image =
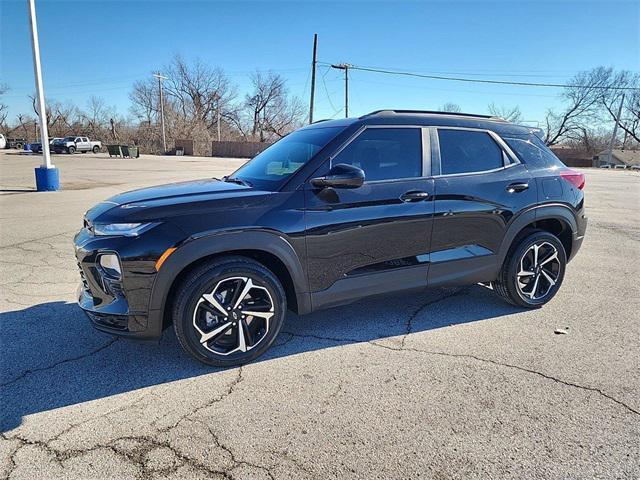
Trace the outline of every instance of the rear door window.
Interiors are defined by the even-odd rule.
[[[344,148],[337,156],[332,159],[332,165],[341,164],[347,164],[359,167],[365,172],[365,181],[378,181],[418,177],[422,177],[422,134],[420,128],[366,128],[361,134]]]
[[[441,175],[470,173],[494,170],[504,166],[504,152],[488,133],[479,131],[448,129],[438,129],[441,167]]]

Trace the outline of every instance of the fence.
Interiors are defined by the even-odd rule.
[[[221,142],[214,141],[212,144],[212,156],[217,157],[248,158],[252,158],[272,144],[271,143],[263,142],[233,141],[219,141]]]

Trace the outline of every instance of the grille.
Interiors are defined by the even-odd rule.
[[[89,285],[86,279],[86,277],[82,268],[79,262],[77,264],[79,271],[83,287],[85,290],[89,290]]]
[[[116,315],[102,314],[94,312],[86,312],[90,319],[95,323],[102,326],[115,330],[124,331],[128,330],[128,317],[124,315]]]

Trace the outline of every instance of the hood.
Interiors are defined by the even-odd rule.
[[[122,193],[114,196],[96,205],[86,213],[86,219],[92,222],[98,221],[107,223],[117,221],[128,222],[143,221],[169,217],[198,209],[200,211],[209,211],[222,208],[245,208],[251,205],[260,203],[262,198],[271,193],[238,184],[211,179],[181,182],[145,188]]]
[[[169,199],[183,200],[183,197],[190,197],[206,195],[219,194],[225,192],[250,191],[252,188],[241,185],[212,179],[199,180],[174,183],[156,186],[125,192],[107,199],[107,202],[120,206],[135,203],[149,203],[161,200],[171,200]]]

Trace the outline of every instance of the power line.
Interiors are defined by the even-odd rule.
[[[351,65],[350,69],[390,75],[395,75],[430,79],[435,80],[452,81],[472,83],[494,84],[520,86],[544,87],[561,88],[589,88],[607,90],[638,90],[638,87],[620,87],[600,85],[571,85],[551,83],[524,82],[489,79],[476,79],[461,77],[457,77],[437,75],[430,75],[411,72]],[[317,62],[323,65],[331,66],[331,64],[324,62]]]

